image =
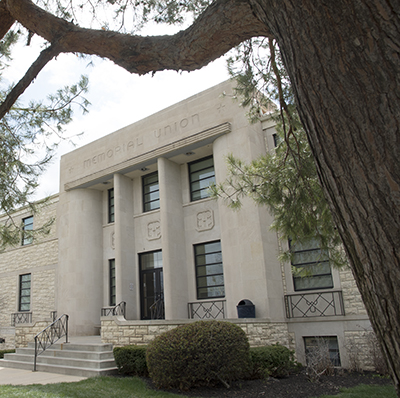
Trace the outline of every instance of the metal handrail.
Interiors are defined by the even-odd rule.
[[[22,312],[12,313],[11,316],[11,325],[13,328],[16,324],[25,323],[31,323],[32,321],[32,312],[20,311]]]
[[[36,371],[37,356],[44,352],[48,348],[56,342],[62,337],[66,336],[66,343],[68,343],[68,321],[69,317],[67,314],[63,314],[52,323],[40,332],[34,337],[35,344],[34,367],[33,371]]]
[[[161,297],[155,301],[150,307],[151,315],[151,319],[165,319],[165,312],[164,301],[162,297]]]
[[[321,317],[328,316],[341,316],[345,314],[342,291],[340,290],[330,290],[326,291],[318,291],[303,293],[289,294],[284,296],[285,301],[286,313],[287,318]]]
[[[225,308],[226,300],[208,300],[210,301],[188,302],[188,315],[189,319],[214,319],[225,318]]]
[[[122,315],[125,319],[126,311],[126,303],[125,301],[121,301],[120,303],[114,306],[110,307],[103,307],[101,310],[101,316],[111,316]]]

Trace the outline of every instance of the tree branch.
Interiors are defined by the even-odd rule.
[[[143,74],[167,69],[191,71],[202,67],[221,56],[232,48],[248,38],[256,36],[269,36],[266,26],[253,13],[247,0],[217,0],[187,29],[171,36],[137,36],[122,34],[116,32],[81,28],[62,19],[58,18],[38,7],[30,0],[6,0],[8,9],[13,16],[17,20],[28,29],[52,43],[57,40],[63,52],[75,52],[96,55],[107,58],[132,73]]]
[[[60,49],[56,45],[51,45],[51,46],[42,51],[36,61],[33,63],[24,76],[14,87],[7,96],[3,103],[0,106],[0,121],[6,113],[10,110],[12,106],[19,97],[36,77],[43,68],[49,61],[60,53]]]
[[[0,0],[0,39],[2,39],[11,27],[15,21],[15,18],[11,15],[6,6],[6,0]]]

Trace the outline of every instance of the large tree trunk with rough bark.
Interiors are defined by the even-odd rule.
[[[302,121],[307,130],[322,184],[332,210],[349,258],[357,284],[389,365],[399,396],[400,364],[400,2],[396,0],[355,1],[345,0],[262,0],[253,2],[256,14],[264,21],[278,42],[294,88]]]
[[[0,38],[4,35],[15,18],[28,29],[49,41],[56,52],[81,52],[106,57],[131,72],[140,74],[165,69],[194,70],[213,60],[244,40],[254,36],[273,36],[279,44],[296,96],[300,115],[308,134],[321,180],[352,266],[355,278],[391,371],[397,392],[400,398],[400,290],[400,213],[400,2],[396,0],[217,0],[190,28],[171,37],[144,38],[82,28],[54,17],[35,6],[30,0],[0,0]]]

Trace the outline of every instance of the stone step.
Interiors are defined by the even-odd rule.
[[[115,363],[111,344],[93,343],[95,344],[85,343],[60,343],[53,345],[37,356],[37,371],[56,373],[85,377],[92,377],[117,373],[117,369]],[[29,343],[27,348],[18,348],[15,353],[5,354],[4,359],[0,361],[0,366],[29,370],[33,370],[34,358],[34,343]]]

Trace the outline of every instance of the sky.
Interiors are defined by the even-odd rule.
[[[82,74],[89,76],[89,92],[85,96],[91,103],[88,113],[84,115],[79,111],[74,114],[73,121],[66,128],[67,136],[74,136],[83,132],[82,136],[74,138],[75,147],[67,141],[60,144],[51,164],[39,180],[39,186],[33,199],[37,200],[49,195],[59,192],[59,162],[62,155],[146,117],[193,95],[228,79],[225,59],[221,58],[200,70],[191,72],[181,72],[169,71],[157,72],[153,77],[149,74],[142,76],[132,75],[112,62],[98,57],[80,58],[73,54],[61,54],[46,66],[19,100],[26,101],[33,98],[38,100],[66,85],[76,84]],[[8,82],[16,82],[24,75],[26,71],[39,54],[42,45],[40,38],[34,36],[30,46],[18,45],[13,54],[13,60],[10,67],[3,76]],[[143,32],[148,35],[155,34],[170,34],[167,28],[157,28],[156,32]]]

